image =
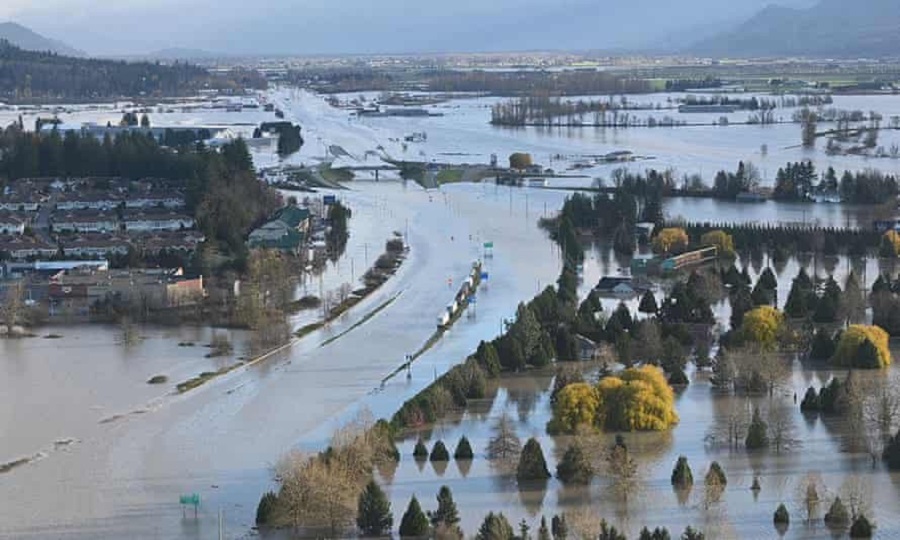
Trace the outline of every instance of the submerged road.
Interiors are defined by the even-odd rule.
[[[517,304],[556,280],[560,267],[552,244],[535,224],[543,211],[556,211],[565,193],[455,184],[429,193],[416,186],[395,183],[359,184],[340,194],[352,208],[365,208],[377,199],[379,213],[354,215],[350,232],[378,221],[380,227],[409,232],[410,255],[396,276],[346,316],[266,362],[234,372],[185,395],[160,398],[145,412],[78,430],[78,443],[0,476],[0,538],[217,538],[217,511],[224,510],[227,538],[243,538],[251,527],[260,493],[272,487],[271,466],[291,448],[321,449],[334,426],[364,408],[378,417],[391,415],[400,404],[475,349],[480,340],[493,338],[500,330],[502,318],[513,315]],[[475,317],[464,316],[442,340],[415,363],[409,380],[402,376],[380,389],[380,381],[403,362],[404,355],[417,350],[434,331],[436,316],[449,301],[474,260],[482,256],[484,241],[494,242],[494,256],[484,261],[491,278],[479,295]],[[190,511],[185,519],[177,497],[197,492],[203,501],[196,520]],[[402,292],[394,302],[363,324],[323,347],[329,337],[340,334],[388,299]],[[357,262],[357,277],[365,267]]]

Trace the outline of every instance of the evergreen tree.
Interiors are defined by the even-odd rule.
[[[414,495],[411,499],[406,511],[402,516],[399,529],[399,534],[401,538],[405,537],[418,538],[427,536],[429,533],[429,520],[423,512],[417,499]]]
[[[538,531],[537,540],[552,540],[551,534],[549,529],[547,525],[546,518],[542,516],[540,524]]]
[[[755,408],[754,410],[745,441],[745,445],[748,450],[754,450],[767,448],[769,443],[768,436],[768,428],[766,424],[762,419],[760,413],[759,408]]]
[[[694,529],[690,526],[687,526],[681,537],[681,540],[705,540],[705,535],[701,532]]]
[[[276,493],[268,490],[262,497],[258,505],[256,516],[256,525],[260,528],[268,526],[273,524],[273,520],[278,501]]]
[[[773,291],[777,289],[778,282],[776,277],[771,267],[766,267],[760,276],[757,284],[765,288]]]
[[[476,351],[476,357],[480,366],[482,367],[489,377],[494,378],[500,374],[501,368],[500,360],[496,349],[492,342],[481,341]]]
[[[567,540],[568,536],[568,527],[564,513],[563,515],[554,515],[551,521],[551,529],[554,540]]]
[[[657,527],[651,532],[645,525],[642,529],[639,534],[639,540],[671,540],[671,536],[666,528],[661,528]]]
[[[693,484],[693,478],[692,471],[685,456],[680,456],[677,461],[671,475],[671,482],[672,486],[681,489],[690,488]]]
[[[723,487],[727,485],[727,479],[724,470],[715,460],[710,466],[710,468],[705,477],[705,484],[709,486],[713,485]]]
[[[540,443],[534,438],[530,438],[523,448],[517,468],[517,478],[520,482],[541,481],[551,478]]]
[[[442,485],[437,496],[437,510],[429,515],[432,526],[436,528],[442,525],[446,528],[453,528],[457,526],[460,521],[458,511],[451,492],[450,488]]]
[[[763,286],[761,280],[760,280],[753,289],[751,294],[751,298],[754,306],[758,307],[772,304],[774,300],[774,289],[769,289]]]
[[[865,539],[872,538],[874,527],[865,515],[861,514],[854,519],[850,529],[850,539]]]
[[[657,315],[659,308],[655,296],[652,291],[648,290],[644,294],[641,299],[638,310],[642,313],[650,315]]]
[[[784,504],[780,504],[776,510],[774,514],[773,520],[775,525],[788,525],[790,521],[789,513],[787,509]]]
[[[809,354],[809,358],[813,360],[825,361],[830,359],[834,355],[836,348],[836,344],[833,338],[829,332],[823,328],[819,328],[814,335],[811,345]]]
[[[559,480],[566,484],[577,484],[584,485],[589,484],[594,473],[593,468],[581,448],[578,444],[572,444],[567,449],[563,457],[557,466],[556,475]]]
[[[600,527],[600,533],[597,540],[627,540],[626,536],[618,531],[614,526],[608,524],[605,520],[601,520]]]
[[[439,440],[434,444],[429,459],[432,462],[442,462],[449,461],[450,458],[449,453],[443,441]]]
[[[413,454],[414,458],[423,460],[428,458],[429,453],[427,447],[422,439],[418,439],[416,444],[414,448]]]
[[[454,455],[454,459],[459,460],[471,460],[475,457],[470,443],[466,436],[462,436],[455,450]]]
[[[506,518],[502,513],[495,514],[492,512],[487,515],[482,523],[476,536],[476,540],[514,540],[515,536],[513,529]]]
[[[844,531],[851,525],[851,517],[847,509],[839,497],[836,497],[824,517],[824,521],[827,527],[833,531],[838,532]]]
[[[364,536],[379,537],[389,533],[393,525],[390,501],[374,479],[367,484],[365,489],[359,496],[356,522],[357,526]]]

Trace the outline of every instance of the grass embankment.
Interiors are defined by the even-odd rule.
[[[354,178],[353,172],[348,169],[335,169],[327,164],[320,167],[319,172],[323,179],[330,182],[338,183],[351,182]]]
[[[193,378],[178,384],[176,387],[178,393],[184,393],[190,390],[198,387],[210,380],[228,373],[246,364],[245,362],[241,361],[229,366],[226,366],[214,372],[203,372],[199,375]]]
[[[359,321],[341,333],[323,342],[320,347],[324,347],[340,338],[366,323],[382,311],[388,307],[403,293],[399,292],[376,308],[365,316]]]
[[[437,184],[457,183],[461,181],[464,175],[464,171],[460,169],[444,169],[439,171],[436,177]]]

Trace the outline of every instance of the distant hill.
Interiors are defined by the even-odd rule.
[[[152,62],[130,62],[69,57],[47,52],[25,51],[4,40],[0,40],[0,101],[17,103],[28,102],[75,102],[98,101],[123,98],[151,98],[196,95],[201,89],[226,89],[265,88],[267,82],[258,72],[247,70],[236,70],[226,74],[212,74],[201,66],[185,63],[163,65]]]
[[[900,50],[900,1],[896,0],[822,0],[816,5],[807,9],[794,9],[770,5],[742,24],[700,41],[689,48],[689,52],[717,56],[793,56],[868,57],[897,56]]]
[[[86,54],[60,41],[47,38],[17,23],[11,22],[0,23],[0,40],[5,40],[18,47],[25,50],[51,52],[67,56],[82,57]]]

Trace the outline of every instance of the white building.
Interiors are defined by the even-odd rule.
[[[73,193],[69,192],[60,194],[56,203],[56,209],[61,211],[84,210],[109,210],[117,208],[121,204],[121,200],[111,195],[104,193]]]
[[[125,202],[126,209],[142,209],[163,208],[172,209],[183,208],[186,202],[182,196],[175,194],[153,193],[145,193],[147,194],[136,195],[128,198]]]
[[[119,230],[119,224],[117,216],[113,213],[101,213],[89,211],[76,212],[65,214],[54,214],[52,218],[52,224],[54,232],[89,232],[104,233],[113,232]]]
[[[25,227],[25,221],[20,217],[10,214],[6,214],[0,213],[0,234],[5,235],[20,235],[24,233]]]
[[[193,228],[195,224],[194,219],[186,215],[174,213],[127,213],[123,219],[125,231],[132,232],[174,231]]]

